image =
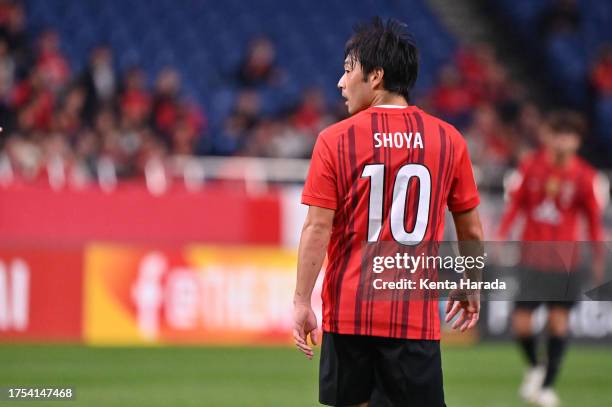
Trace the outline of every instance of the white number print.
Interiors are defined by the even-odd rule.
[[[390,217],[392,237],[400,244],[413,246],[419,244],[424,238],[428,223],[431,192],[431,177],[427,168],[420,164],[407,164],[402,166],[395,177]],[[369,164],[364,167],[361,177],[370,179],[370,188],[368,222],[368,242],[372,243],[378,241],[382,227],[384,200],[384,191],[385,169],[384,164]],[[406,231],[405,224],[405,217],[408,186],[410,181],[413,177],[417,177],[419,181],[419,198],[415,225],[411,232]]]

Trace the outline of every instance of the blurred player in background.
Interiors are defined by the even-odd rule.
[[[601,208],[596,198],[596,170],[576,155],[586,128],[583,118],[577,113],[570,111],[556,111],[549,115],[542,129],[542,148],[522,161],[519,169],[520,179],[510,196],[510,201],[501,223],[498,233],[501,240],[505,239],[514,221],[521,212],[524,216],[525,223],[521,238],[524,242],[559,242],[542,244],[536,243],[523,245],[520,294],[522,299],[516,301],[512,321],[514,333],[529,365],[519,392],[524,399],[543,407],[553,407],[559,405],[559,399],[553,388],[565,353],[567,342],[569,314],[580,293],[580,282],[575,256],[564,266],[559,260],[559,252],[568,251],[573,243],[579,240],[577,222],[579,215],[585,215],[588,226],[590,241],[595,242],[602,240],[602,219]],[[532,323],[533,312],[544,302],[548,310],[548,325],[547,356],[545,365],[541,365],[537,353],[537,342]],[[603,275],[603,252],[595,245],[595,257],[593,261],[596,281],[600,282]]]
[[[314,354],[306,339],[309,335],[313,344],[318,343],[317,323],[311,304],[311,295],[327,250],[328,260],[323,287],[323,332],[320,368],[319,402],[330,405],[347,405],[442,407],[444,403],[439,337],[440,332],[437,296],[410,300],[410,292],[394,294],[393,300],[375,302],[373,286],[367,283],[373,271],[361,266],[366,243],[390,242],[413,247],[441,240],[444,227],[444,214],[447,205],[453,215],[459,241],[482,241],[482,229],[477,208],[479,198],[465,141],[454,127],[409,104],[409,93],[416,81],[418,66],[417,49],[401,22],[376,19],[370,24],[357,27],[345,50],[345,71],[338,84],[351,117],[323,130],[317,139],[302,197],[309,210],[302,232],[298,256],[297,283],[294,300],[294,337],[297,347],[310,359]],[[480,305],[478,295],[456,296],[447,303],[447,321],[463,311],[452,327],[466,331],[477,324]]]

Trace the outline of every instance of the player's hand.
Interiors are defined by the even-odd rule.
[[[296,303],[294,306],[294,317],[293,338],[298,349],[303,352],[308,359],[312,359],[314,354],[312,348],[307,341],[307,337],[310,336],[311,345],[318,345],[317,321],[314,312],[309,304]]]
[[[478,323],[480,308],[480,295],[479,291],[452,290],[449,294],[449,296],[446,307],[446,315],[445,322],[450,322],[461,310],[462,312],[460,316],[452,325],[452,329],[459,329],[462,333],[474,327]]]

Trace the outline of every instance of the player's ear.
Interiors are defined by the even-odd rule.
[[[384,72],[383,68],[378,67],[372,70],[369,75],[369,80],[373,89],[375,89],[379,87],[379,86],[382,87]]]

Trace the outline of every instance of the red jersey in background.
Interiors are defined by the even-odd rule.
[[[586,217],[590,241],[600,241],[602,237],[602,227],[601,208],[596,197],[596,171],[587,163],[576,155],[564,166],[557,166],[545,150],[540,150],[522,161],[519,167],[519,181],[516,186],[510,193],[510,202],[500,224],[500,234],[506,237],[512,224],[519,214],[524,214],[525,222],[521,237],[522,241],[553,242],[565,242],[560,244],[547,243],[524,245],[523,252],[523,263],[542,269],[557,269],[561,258],[569,253],[562,253],[572,249],[570,244],[578,240],[578,216],[582,214]],[[577,262],[577,257],[570,253],[572,263]],[[566,271],[566,266],[558,271]]]

